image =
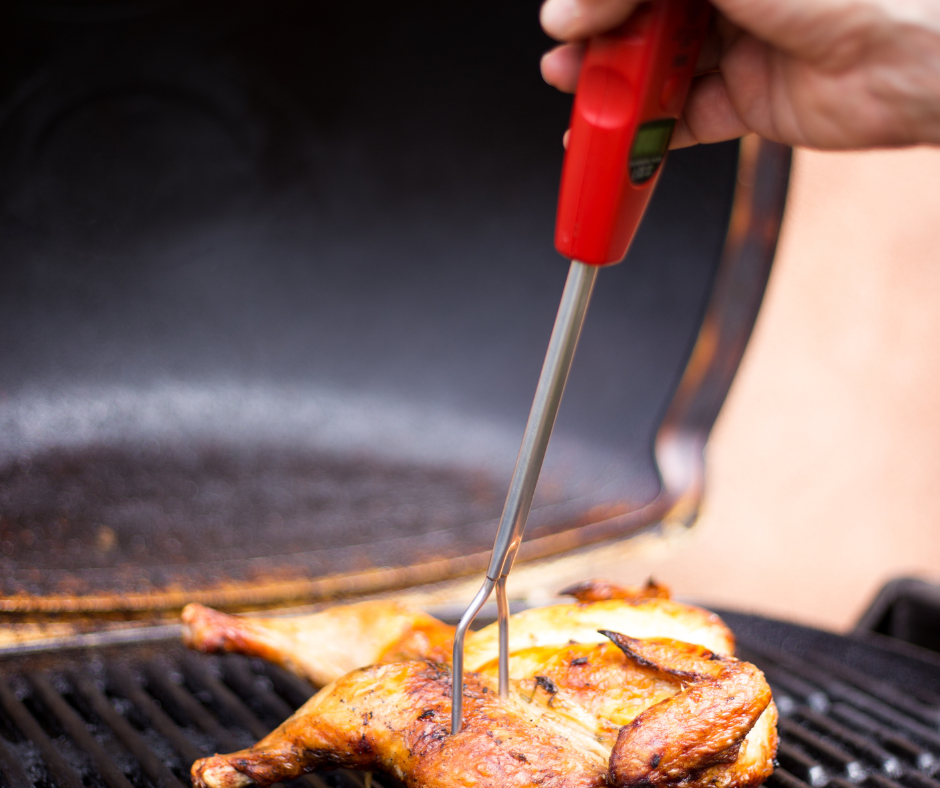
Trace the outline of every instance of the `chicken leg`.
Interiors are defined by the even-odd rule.
[[[440,621],[416,607],[393,601],[370,601],[335,607],[309,615],[273,618],[232,616],[198,604],[187,605],[182,612],[184,642],[191,648],[208,653],[231,652],[263,658],[281,666],[321,687],[356,668],[379,663],[421,659],[449,663],[455,628]]]

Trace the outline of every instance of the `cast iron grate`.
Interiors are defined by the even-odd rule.
[[[10,788],[187,788],[190,763],[201,756],[244,748],[266,734],[309,697],[312,686],[272,665],[236,656],[210,657],[171,647],[143,657],[122,653],[57,659],[52,665],[0,665],[0,785]],[[913,693],[842,665],[829,664],[819,653],[797,656],[767,649],[740,648],[741,656],[758,664],[767,675],[781,713],[779,765],[767,788],[940,788],[940,699],[929,690]],[[301,788],[395,788],[401,784],[387,776],[340,771],[305,776],[291,785]]]

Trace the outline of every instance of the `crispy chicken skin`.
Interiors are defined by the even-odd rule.
[[[320,768],[341,767],[389,770],[416,788],[451,788],[455,786],[617,786],[706,786],[720,788],[750,788],[758,785],[770,774],[776,746],[775,713],[766,683],[757,668],[698,646],[664,639],[645,641],[606,631],[612,642],[554,647],[538,646],[513,655],[511,696],[504,700],[497,696],[495,663],[466,676],[464,727],[455,737],[449,735],[452,682],[446,666],[423,662],[405,662],[354,671],[320,691],[290,719],[254,747],[235,754],[204,759],[193,765],[193,784],[210,788],[237,788],[253,782],[265,786]]]
[[[614,643],[609,641],[604,643],[533,647],[512,653],[510,659],[510,677],[525,686],[528,682],[533,695],[537,689],[547,693],[550,688],[561,692],[552,699],[554,707],[559,708],[562,701],[573,701],[599,721],[594,735],[610,749],[615,744],[621,727],[630,723],[645,709],[678,693],[681,687],[681,679],[639,664]],[[480,667],[478,672],[492,684],[498,681],[498,660],[494,659]],[[706,654],[712,653],[698,646],[662,640],[678,649],[696,649]]]
[[[247,618],[227,615],[194,603],[183,610],[184,640],[192,648],[206,652],[229,651],[268,659],[321,686],[358,667],[411,659],[450,663],[454,629],[416,607],[392,601],[372,601],[331,608],[319,613],[288,618]],[[597,630],[609,629],[643,638],[664,637],[700,644],[718,653],[733,654],[734,637],[718,617],[706,611],[670,600],[666,588],[652,583],[638,587],[622,587],[597,579],[564,591],[579,601],[531,610],[512,616],[510,651],[536,646],[563,645],[573,640],[582,643],[598,643],[604,640]],[[464,655],[468,669],[475,670],[498,655],[498,628],[494,624],[468,636]]]

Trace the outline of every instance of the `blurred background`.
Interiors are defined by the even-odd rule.
[[[702,518],[693,530],[631,548],[611,549],[585,561],[603,575],[640,579],[649,572],[684,596],[839,630],[849,629],[885,581],[904,574],[940,582],[940,268],[937,257],[940,246],[940,150],[918,149],[853,153],[796,152],[781,242],[755,331],[709,443],[705,505]],[[586,571],[580,564],[569,571],[572,579]]]

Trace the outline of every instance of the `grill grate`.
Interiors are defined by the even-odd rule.
[[[242,749],[268,733],[311,695],[313,687],[273,666],[236,656],[206,657],[171,648],[155,659],[140,660],[116,658],[75,660],[73,665],[48,669],[5,671],[0,683],[0,782],[4,788],[185,788],[190,785],[188,768],[195,759],[214,753]],[[289,784],[293,788],[366,788],[367,777],[355,772],[340,770],[332,773],[304,777]],[[396,788],[401,783],[383,776],[380,780],[368,778],[374,788]]]
[[[758,665],[764,671],[780,710],[778,768],[767,783],[768,788],[851,788],[940,788],[940,709],[927,689],[919,698],[885,681],[876,680],[847,666],[834,664],[821,654],[795,656],[766,648],[740,647],[738,655]]]
[[[0,664],[0,788],[187,788],[190,763],[201,756],[243,748],[265,735],[311,695],[313,687],[273,665],[232,655],[218,657],[193,654],[176,645],[146,649],[54,655],[45,660],[19,660]],[[764,669],[781,712],[779,766],[767,785],[771,788],[940,788],[940,709],[935,682],[926,682],[922,693],[834,662],[827,650],[776,650],[765,643],[745,641],[739,654]],[[376,788],[399,788],[398,780],[383,775],[373,780],[358,772],[338,771],[304,777],[291,784],[294,788],[366,788],[368,780]]]

